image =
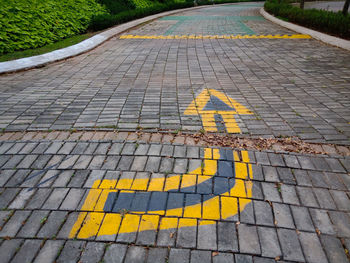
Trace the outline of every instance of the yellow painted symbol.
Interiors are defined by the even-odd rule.
[[[128,177],[131,173],[122,174],[118,179],[111,179],[95,180],[81,208],[77,218],[68,237],[83,239],[94,237],[112,236],[140,231],[171,229],[208,224],[213,224],[218,220],[223,220],[231,218],[244,209],[247,204],[251,202],[253,174],[247,151],[241,151],[241,158],[238,152],[228,150],[204,148],[204,164],[186,174],[180,175],[171,175],[153,174],[149,176],[135,176],[135,178]],[[190,194],[185,196],[202,196],[199,200],[186,197],[184,201],[167,197],[167,204],[165,209],[158,209],[162,204],[162,198],[152,205],[148,202],[147,209],[132,209],[133,205],[129,210],[121,209],[115,209],[120,198],[127,202],[131,202],[130,198],[142,197],[142,195],[171,196],[166,192],[184,192],[192,187],[198,187],[216,179],[217,175],[221,179],[226,178],[228,182],[215,187],[219,192],[212,194],[192,195]],[[230,161],[223,161],[223,155]],[[138,201],[142,203],[142,198]],[[114,204],[109,209],[110,204]],[[182,195],[176,194],[177,197]]]
[[[217,132],[219,127],[224,125],[228,133],[240,133],[241,131],[233,115],[240,114],[254,114],[242,105],[235,100],[227,96],[223,93],[213,89],[205,89],[197,96],[187,108],[184,113],[186,115],[200,115],[201,117],[204,129],[209,132]]]

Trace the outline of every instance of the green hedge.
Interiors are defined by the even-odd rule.
[[[334,12],[322,10],[310,9],[301,9],[297,7],[284,2],[278,3],[277,0],[270,0],[265,3],[264,7],[266,11],[276,16],[288,19],[288,21],[323,32],[343,38],[350,39],[350,15],[345,16],[340,12]]]
[[[4,0],[0,0],[1,11],[0,14],[0,54],[8,53],[17,50],[21,50],[39,47],[52,43],[61,39],[76,35],[87,30],[93,15],[107,13],[107,10],[94,0]]]
[[[119,24],[135,19],[162,12],[165,11],[193,6],[193,2],[175,2],[169,1],[164,3],[155,2],[150,6],[145,5],[147,7],[133,9],[131,10],[121,12],[113,15],[111,14],[102,14],[94,16],[92,19],[90,28],[93,30],[100,30]],[[146,1],[143,1],[143,4],[145,4]]]

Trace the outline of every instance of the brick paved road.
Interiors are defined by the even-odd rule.
[[[261,4],[245,4],[210,7],[162,18],[114,38],[92,52],[38,69],[0,76],[0,126],[5,129],[0,138],[0,262],[234,262],[238,263],[295,262],[348,262],[350,246],[350,148],[340,144],[349,144],[349,88],[350,54],[269,23],[257,14]],[[294,135],[309,141],[335,143],[337,147],[313,145],[329,154],[317,155],[268,151],[251,151],[211,146],[180,135],[134,132],[141,128],[151,131],[168,128],[175,134],[181,129],[190,132],[236,133],[247,136],[281,137]],[[117,133],[101,131],[109,129],[131,130]],[[79,129],[95,129],[99,132],[84,132]]]
[[[186,108],[196,96],[206,89],[214,89],[222,92],[250,110],[255,114],[234,116],[243,134],[257,136],[297,136],[305,140],[349,144],[350,122],[349,97],[350,53],[309,39],[148,39],[120,39],[116,37],[97,49],[84,55],[42,68],[20,73],[0,76],[0,127],[6,130],[92,128],[114,128],[132,130],[139,128],[154,130],[163,129],[198,131],[204,127],[198,114],[189,116],[184,114]],[[295,34],[265,20],[257,14],[261,4],[241,4],[205,8],[159,19],[127,34],[140,35],[242,35]]]

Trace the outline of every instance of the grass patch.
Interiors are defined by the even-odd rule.
[[[25,50],[23,51],[16,51],[11,53],[3,54],[5,55],[0,55],[0,62],[8,61],[27,57],[39,55],[56,50],[70,46],[78,43],[92,36],[94,34],[90,33],[85,33],[87,34],[78,35],[64,39],[60,41],[38,48]]]

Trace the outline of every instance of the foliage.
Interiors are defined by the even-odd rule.
[[[118,13],[124,11],[137,8],[136,7],[135,2],[131,0],[98,0],[99,3],[104,6],[109,12],[109,13],[113,15]]]
[[[277,0],[270,0],[265,3],[265,10],[268,12],[286,19],[290,22],[292,22],[320,31],[341,37],[346,39],[350,39],[350,15],[345,16],[340,12],[334,12],[322,10],[310,9],[301,9],[298,7],[292,6],[284,2],[278,3]]]
[[[1,11],[0,14],[0,54],[21,50],[43,46],[67,37],[86,31],[89,25],[91,18],[94,14],[106,13],[106,10],[94,0],[43,0],[0,0]]]
[[[135,19],[143,17],[165,11],[193,6],[193,2],[181,2],[169,1],[162,3],[155,1],[150,6],[150,1],[138,0],[137,1],[136,6],[145,6],[134,9],[126,11],[123,11],[114,15],[108,14],[95,15],[92,19],[90,28],[93,30],[100,30],[122,23]],[[137,0],[132,0],[135,2]]]

